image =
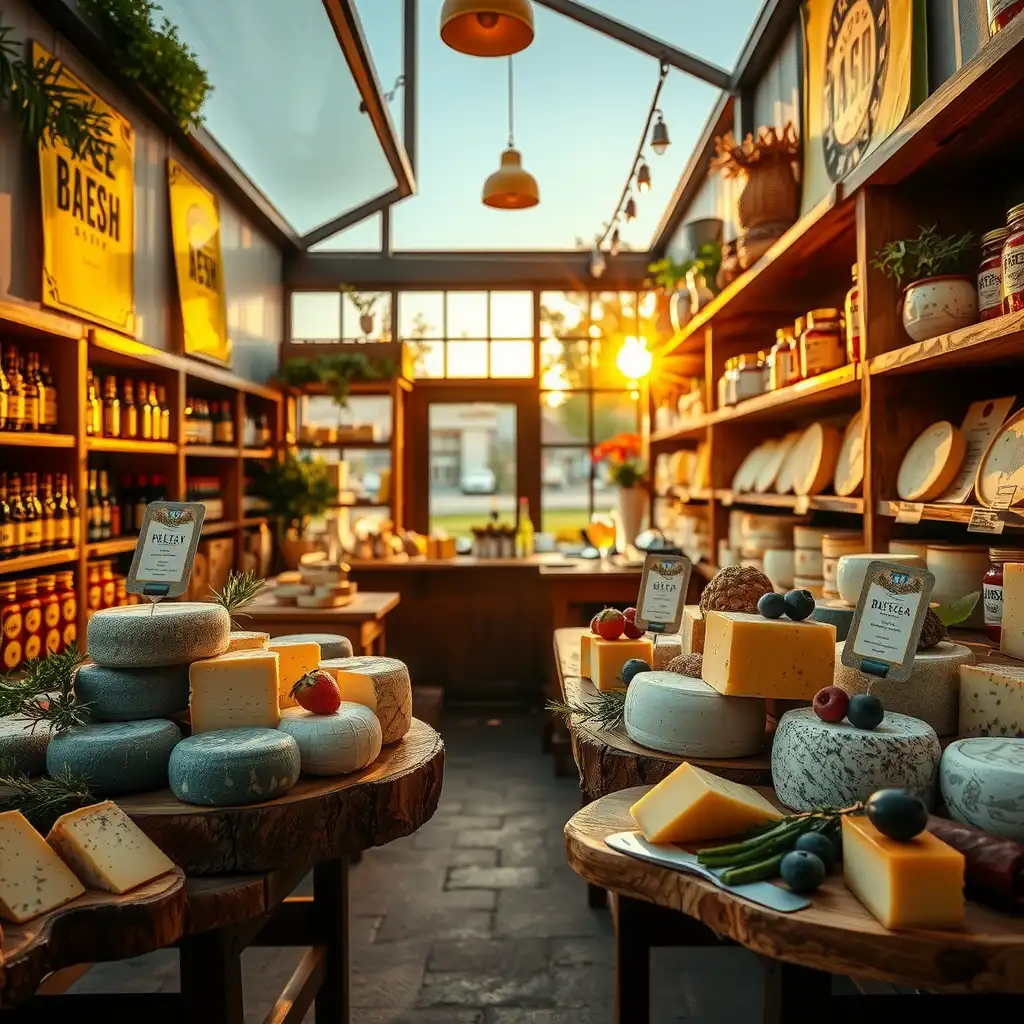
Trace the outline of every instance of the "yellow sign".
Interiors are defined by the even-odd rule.
[[[169,158],[168,173],[173,246],[184,333],[184,352],[228,363],[232,352],[227,333],[226,310],[218,200],[177,162]]]
[[[133,272],[134,246],[134,131],[130,123],[58,62],[58,83],[68,88],[79,90],[97,111],[108,115],[108,140],[101,152],[78,159],[59,138],[39,147],[43,221],[43,297],[46,304],[131,334],[135,330]],[[33,43],[33,61],[36,66],[54,59],[39,43]]]

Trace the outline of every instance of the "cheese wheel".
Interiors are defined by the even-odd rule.
[[[94,664],[83,664],[76,672],[74,686],[78,700],[87,705],[90,716],[97,721],[131,721],[171,717],[187,708],[189,703],[189,665],[183,665],[152,668],[109,668]]]
[[[820,494],[833,478],[839,452],[840,440],[838,432],[833,426],[814,422],[803,433],[794,445],[790,470],[794,493],[799,496]]]
[[[31,719],[16,716],[0,717],[0,760],[11,760],[16,772],[31,776],[42,774],[45,770],[46,762],[46,753],[50,740],[51,734],[49,729]]]
[[[845,641],[851,625],[855,609],[840,600],[829,600],[824,599],[817,601],[811,619],[833,625],[836,630],[836,637],[838,641]],[[839,643],[837,650],[837,659],[840,655],[843,643]],[[840,666],[837,661],[837,673]],[[904,710],[901,708],[895,708],[892,710]]]
[[[1024,465],[1019,454],[1024,444],[1024,409],[1013,415],[999,430],[986,451],[978,467],[975,480],[975,490],[979,504],[992,508],[996,504],[1001,488],[1005,488],[1004,495],[1009,498],[1009,505],[1014,506],[1024,500]]]
[[[412,718],[412,694],[409,673],[405,664],[396,659],[381,657],[355,657],[343,659],[332,659],[321,662],[321,666],[335,676],[344,699],[371,706],[380,721],[384,745],[397,742],[410,730]],[[362,696],[367,693],[367,683],[372,688],[375,706]]]
[[[225,652],[230,642],[231,622],[226,610],[216,603],[162,602],[155,605],[133,605],[106,609],[96,612],[87,623],[87,644],[89,656],[96,664],[113,668],[143,668],[178,665],[216,656]]]
[[[772,489],[791,450],[799,437],[799,433],[794,433],[784,437],[777,442],[767,457],[763,460],[756,477],[753,488],[755,493],[763,494]]]
[[[322,660],[339,659],[352,657],[353,651],[351,641],[345,636],[337,634],[321,633],[307,633],[305,634],[291,634],[274,637],[273,643],[277,649],[284,645],[290,645],[312,643],[319,645]]]
[[[933,424],[917,437],[904,456],[897,475],[897,493],[901,500],[916,502],[929,502],[938,497],[951,483],[959,469],[966,450],[966,442],[961,430],[949,421],[944,420]]]
[[[294,737],[299,749],[302,773],[307,775],[326,776],[346,774],[361,770],[370,764],[379,756],[382,745],[382,733],[380,723],[373,711],[363,705],[343,701],[336,712],[326,715],[314,714],[301,708],[290,708],[283,712],[279,729]]]
[[[751,491],[764,464],[769,458],[776,444],[776,441],[768,441],[757,446],[745,457],[734,475],[732,482],[732,491],[739,493],[747,493]]]
[[[851,420],[845,430],[837,459],[834,481],[834,492],[841,497],[855,495],[861,488],[864,474],[863,461],[863,440],[862,413],[858,412]]]
[[[949,813],[953,819],[988,833],[1019,842],[1024,841],[1024,739],[1004,737],[984,737],[959,740],[949,745],[943,753],[940,770],[941,791]]]
[[[270,638],[269,633],[254,631],[232,631],[229,636],[229,645],[226,653],[244,650],[268,649]]]

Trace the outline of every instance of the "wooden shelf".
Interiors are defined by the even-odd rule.
[[[656,500],[677,500],[684,504],[706,502],[714,498],[714,493],[711,489],[693,490],[680,486],[675,486],[666,493],[653,495]]]
[[[0,303],[0,321],[6,326],[19,327],[72,340],[80,340],[84,334],[84,326],[81,322],[47,310],[34,303],[26,303],[4,298]]]
[[[129,535],[102,541],[89,543],[86,548],[87,557],[94,558],[111,556],[133,551],[137,547],[138,535]]]
[[[69,449],[75,447],[75,437],[72,435],[52,433],[30,432],[14,432],[0,431],[0,447],[11,446]]]
[[[241,451],[242,458],[259,460],[272,459],[275,454],[275,449],[271,447],[265,448],[243,448]]]
[[[785,419],[828,407],[845,398],[860,397],[861,364],[847,364],[837,369],[808,379],[778,390],[769,392],[708,414],[705,418],[708,425],[721,424],[741,420]]]
[[[177,455],[177,447],[173,442],[100,437],[88,437],[86,443],[87,449],[91,451],[120,453],[125,454],[165,455]]]
[[[269,524],[270,516],[256,516],[254,517],[247,517],[242,520],[240,524],[241,528],[251,528]]]
[[[232,520],[217,520],[210,522],[204,522],[201,532],[204,536],[216,535],[233,532],[240,527],[241,522]]]
[[[982,506],[933,503],[922,504],[921,521],[927,521],[962,524],[966,526],[970,521],[972,514],[976,508],[983,508]],[[1024,509],[1018,507],[1007,510],[998,510],[998,514],[1008,529],[1024,529]],[[877,505],[877,511],[881,516],[896,517],[900,507],[915,504],[896,501],[880,500]]]
[[[21,556],[11,559],[0,561],[0,576],[49,568],[75,562],[78,558],[78,548],[65,548],[57,551],[46,552]]]
[[[391,450],[391,441],[340,441],[333,442],[300,441],[295,443],[292,447],[309,450],[323,449],[330,450],[347,449],[351,450],[358,449],[369,449]]]
[[[854,514],[863,514],[864,502],[862,497],[843,497],[825,494],[806,497],[799,497],[791,494],[783,495],[772,493],[759,494],[755,493],[737,493],[727,489],[719,489],[714,492],[717,500],[725,506],[735,505],[770,508],[797,509],[804,505],[808,511],[827,511]]]
[[[193,444],[183,446],[186,455],[191,456],[207,458],[214,458],[237,459],[240,454],[240,449],[236,447],[215,445],[199,445]]]

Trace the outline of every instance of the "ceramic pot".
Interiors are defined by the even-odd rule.
[[[615,542],[619,551],[624,551],[627,547],[632,545],[643,529],[648,497],[646,488],[637,485],[637,487],[617,489],[617,509],[621,534]]]
[[[764,571],[777,590],[790,590],[793,586],[795,566],[793,549],[770,548],[765,550],[763,558]]]
[[[940,275],[919,280],[904,288],[902,307],[902,320],[905,331],[913,341],[922,341],[978,323],[978,295],[975,280],[965,275]]]
[[[856,606],[863,586],[866,572],[869,564],[874,561],[883,561],[925,569],[925,560],[918,556],[886,553],[862,553],[839,557],[836,573],[836,586],[840,597],[847,605]]]
[[[720,244],[723,236],[723,221],[718,218],[702,218],[684,224],[681,230],[682,249],[688,254],[689,258],[696,258],[701,246],[709,243]]]
[[[677,331],[683,330],[692,316],[692,300],[690,292],[686,287],[677,289],[670,299],[670,317],[673,328]]]
[[[989,567],[988,547],[980,545],[959,545],[938,543],[927,546],[927,568],[936,577],[931,597],[932,603],[942,606],[947,606],[971,593],[982,591],[982,580]],[[981,628],[984,624],[984,606],[980,598],[968,619],[957,625],[961,628]]]

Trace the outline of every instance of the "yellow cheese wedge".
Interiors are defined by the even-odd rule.
[[[19,924],[59,907],[83,894],[85,887],[19,811],[0,812],[0,915],[4,920]]]
[[[842,818],[843,874],[846,885],[885,928],[957,928],[964,924],[964,898],[963,893],[965,862],[963,855],[928,832],[924,832],[910,841],[897,841],[883,835],[864,816],[847,816]]]
[[[229,645],[226,653],[247,650],[268,650],[270,639],[269,633],[254,631],[232,631],[229,636]]]
[[[686,605],[684,609],[683,619],[680,630],[682,641],[682,650],[684,654],[703,653],[705,637],[705,621],[698,605]]]
[[[591,673],[591,644],[595,637],[593,633],[586,633],[581,636],[580,659],[580,675],[585,678],[589,678]]]
[[[709,612],[707,616],[702,667],[702,679],[725,695],[797,700],[811,700],[822,687],[831,685],[834,677],[836,631],[834,625],[806,620],[798,622],[784,618],[768,620],[757,614],[722,612]]]
[[[274,651],[255,650],[235,652],[195,662],[190,667],[190,719],[193,734],[216,730],[246,727],[277,728],[280,719],[278,699],[279,654]]]
[[[1003,567],[1003,609],[1000,640],[1000,649],[1003,654],[1013,658],[1024,659],[1024,564],[1006,562]]]
[[[736,835],[782,817],[782,813],[753,788],[721,778],[685,761],[631,807],[631,815],[646,839],[653,843],[685,843]]]
[[[595,687],[600,691],[607,691],[624,688],[621,676],[622,669],[626,662],[632,659],[640,659],[653,667],[653,644],[651,640],[644,638],[633,640],[622,638],[611,641],[594,636],[590,646],[590,677]]]
[[[376,712],[377,708],[377,701],[376,690],[372,680],[367,675],[348,671],[344,664],[350,659],[330,659],[321,663],[319,667],[326,671],[335,678],[341,693],[341,701],[348,701],[365,706]]]
[[[290,696],[291,690],[301,677],[319,666],[321,658],[321,650],[319,644],[314,642],[290,643],[279,643],[271,639],[268,650],[275,651],[279,656],[279,706],[281,710],[297,706],[297,702]]]

